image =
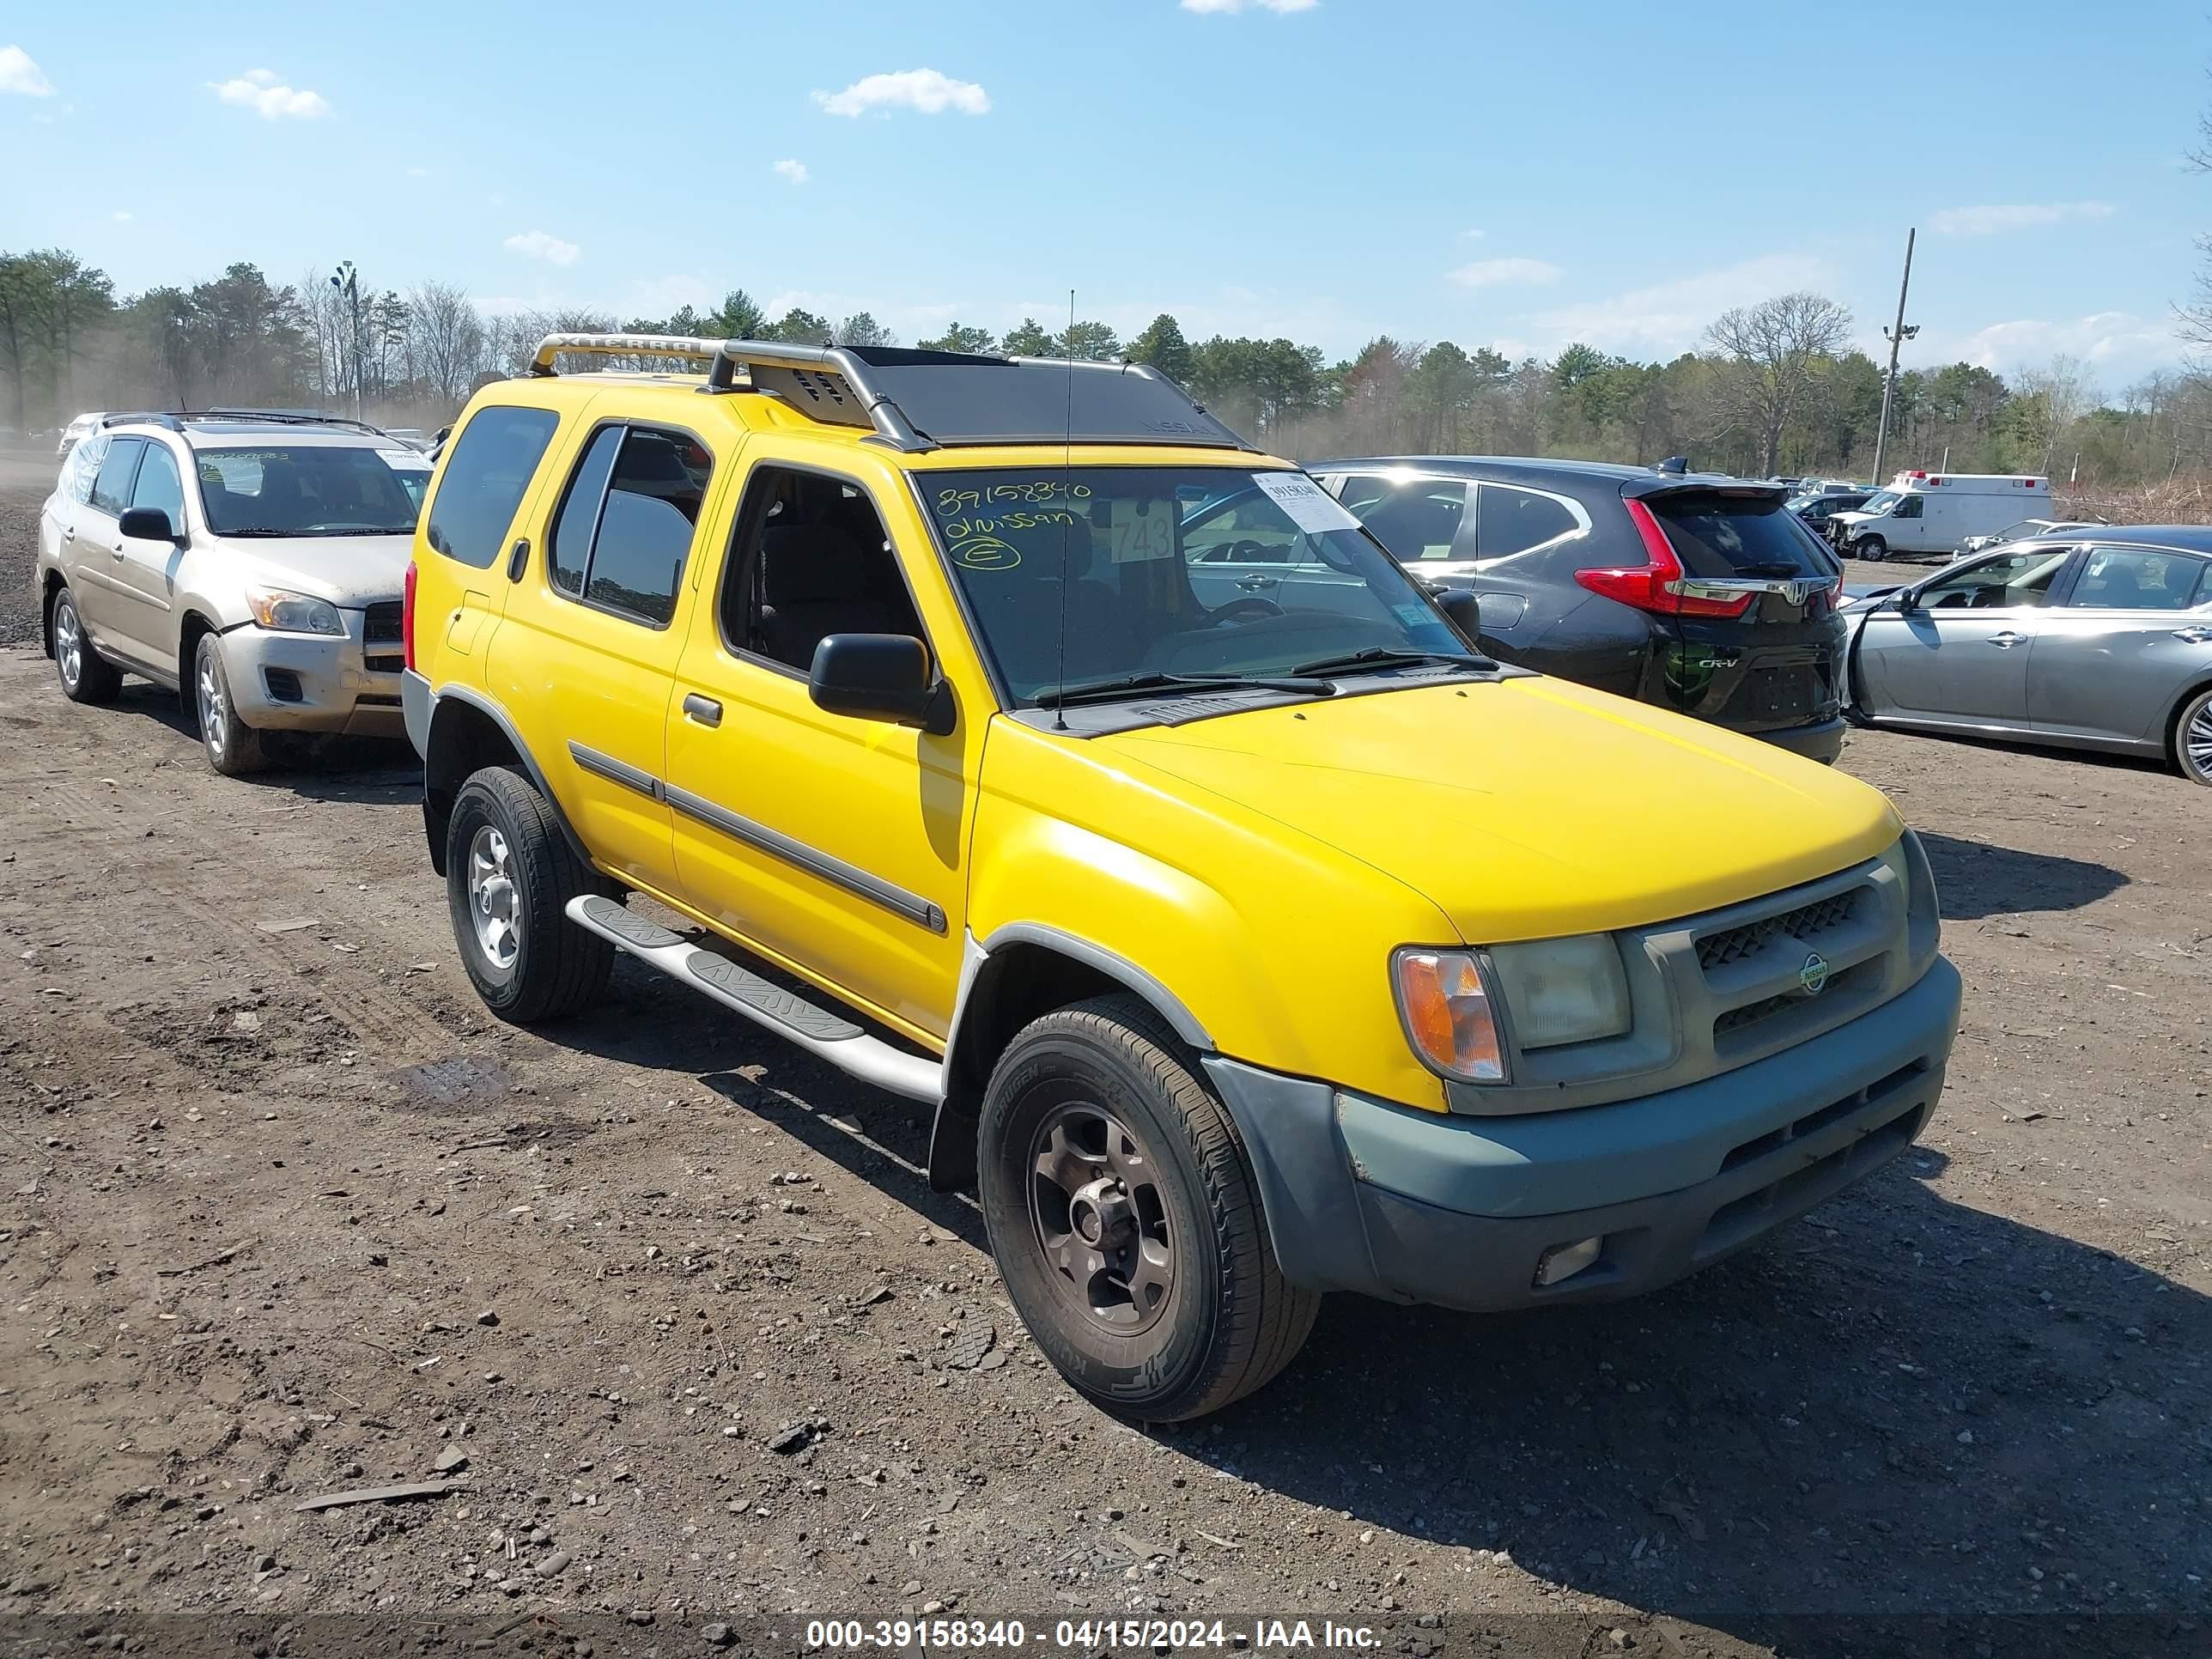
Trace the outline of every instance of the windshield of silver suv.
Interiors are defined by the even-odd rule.
[[[1329,675],[1440,661],[1484,666],[1401,568],[1360,530],[1356,520],[1303,472],[1216,468],[1078,467],[931,472],[915,480],[926,511],[981,640],[1011,694],[1024,705],[1154,694],[1195,682],[1244,681],[1327,695]]]
[[[416,499],[376,451],[364,447],[279,445],[200,449],[195,465],[209,523],[216,534],[230,537],[411,535],[416,520]]]

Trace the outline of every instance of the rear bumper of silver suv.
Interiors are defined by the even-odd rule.
[[[1960,1014],[1960,978],[1940,956],[1907,990],[1823,1034],[1713,1078],[1614,1103],[1499,1118],[1416,1110],[1216,1057],[1204,1062],[1243,1136],[1259,1182],[1272,1243],[1285,1277],[1301,1285],[1480,1311],[1624,1297],[1657,1288],[1728,1255],[1874,1172],[1904,1151],[1921,1132],[1939,1098]],[[1537,1283],[1547,1255],[1596,1239],[1589,1264],[1548,1285]]]

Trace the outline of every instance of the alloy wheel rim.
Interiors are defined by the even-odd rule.
[[[211,653],[202,656],[196,678],[199,718],[204,740],[211,753],[220,757],[227,744],[227,700]]]
[[[1034,1240],[1055,1294],[1090,1323],[1117,1337],[1139,1336],[1159,1322],[1171,1300],[1178,1256],[1168,1222],[1159,1167],[1146,1146],[1119,1117],[1095,1102],[1079,1099],[1060,1103],[1046,1114],[1031,1141],[1028,1163],[1029,1212]]]
[[[469,910],[478,948],[487,961],[502,970],[512,967],[519,953],[523,933],[520,890],[514,878],[510,848],[502,833],[495,825],[479,827],[471,843],[467,875]]]
[[[72,604],[65,601],[56,609],[55,627],[57,658],[64,684],[71,688],[76,685],[82,671],[83,643],[81,627]]]
[[[2209,699],[2197,706],[2185,731],[2182,746],[2185,758],[2191,772],[2201,781],[2212,781],[2212,699]]]

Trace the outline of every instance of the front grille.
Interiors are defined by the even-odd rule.
[[[370,604],[365,610],[364,641],[370,643],[398,643],[403,638],[403,605],[397,600]]]
[[[1777,917],[1765,918],[1699,938],[1696,945],[1699,966],[1708,972],[1757,955],[1778,936],[1786,936],[1803,943],[1851,921],[1863,889],[1855,888],[1812,902]]]
[[[404,659],[403,654],[368,655],[364,659],[365,671],[373,673],[398,673],[404,670]]]

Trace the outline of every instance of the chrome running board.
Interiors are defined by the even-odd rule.
[[[939,1061],[898,1048],[871,1035],[850,1018],[796,996],[724,957],[633,913],[612,899],[595,895],[573,899],[565,908],[568,919],[686,986],[720,1003],[859,1079],[925,1103],[937,1104],[944,1097],[943,1067]]]

